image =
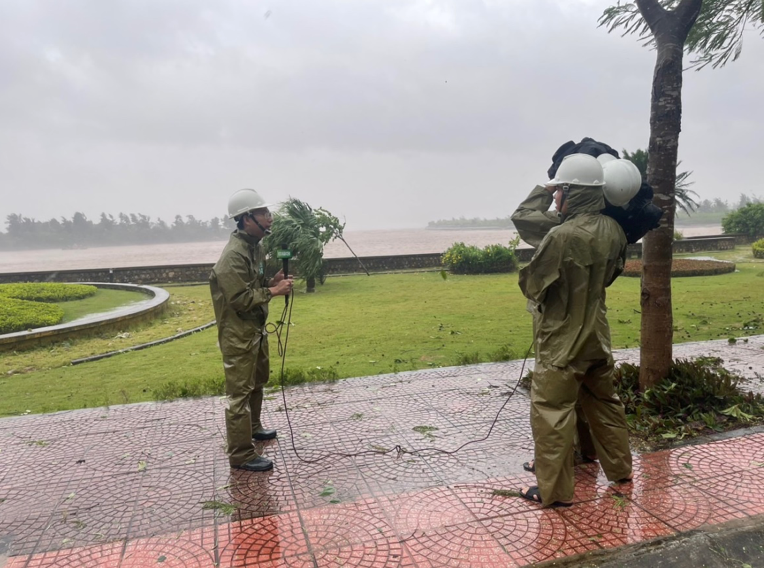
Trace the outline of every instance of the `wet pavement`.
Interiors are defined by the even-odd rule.
[[[266,405],[268,424],[280,428],[279,440],[263,445],[263,452],[276,463],[272,473],[231,472],[224,451],[224,399],[216,398],[124,406],[0,419],[0,563],[13,568],[59,566],[161,566],[364,567],[518,566],[651,540],[764,513],[764,434],[760,432],[636,456],[634,484],[610,487],[596,463],[577,467],[575,506],[547,511],[519,498],[494,493],[514,490],[535,480],[520,467],[532,454],[528,396],[520,391],[510,398],[490,436],[452,454],[414,450],[432,447],[452,452],[470,440],[483,438],[522,371],[519,361],[360,378],[287,389],[287,400],[294,437],[290,438],[281,393],[272,393]],[[731,344],[725,341],[676,345],[675,357],[717,356],[747,378],[746,389],[764,393],[764,335]],[[616,354],[620,361],[633,360],[639,353],[630,349]],[[383,455],[375,452],[396,447],[402,450]]]

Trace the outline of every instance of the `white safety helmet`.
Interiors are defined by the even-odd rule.
[[[563,159],[558,169],[554,178],[545,184],[547,187],[561,185],[571,185],[597,187],[601,187],[604,183],[603,167],[597,159],[589,154],[575,153],[567,156]]]
[[[605,184],[603,191],[606,198],[609,203],[615,206],[625,206],[638,192],[642,183],[642,177],[640,171],[631,161],[623,159],[617,159],[606,162],[603,167],[604,172]]]
[[[237,191],[229,198],[228,207],[229,218],[233,219],[238,216],[253,210],[267,208],[273,206],[273,204],[266,203],[264,199],[253,189],[245,188]]]
[[[607,153],[603,153],[598,156],[597,159],[603,167],[604,169],[604,165],[609,162],[617,159],[619,158],[617,158],[611,154]]]

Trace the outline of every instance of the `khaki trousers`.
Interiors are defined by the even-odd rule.
[[[261,416],[263,397],[263,388],[269,378],[269,355],[267,334],[257,335],[251,351],[231,355],[223,353],[226,393],[228,400],[228,407],[225,412],[227,436],[227,452],[231,466],[238,466],[258,457],[252,438],[254,432],[262,427]]]
[[[543,504],[549,505],[557,501],[572,501],[574,493],[574,440],[577,430],[576,407],[578,401],[588,423],[594,448],[608,480],[615,481],[628,477],[632,470],[632,458],[629,446],[627,425],[623,406],[615,391],[613,380],[613,363],[603,361],[574,361],[562,368],[536,363],[531,386],[531,424],[535,447],[536,476]]]

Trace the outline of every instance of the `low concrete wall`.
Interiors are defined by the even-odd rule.
[[[187,265],[132,267],[19,273],[0,273],[0,283],[23,282],[88,282],[95,281],[119,283],[149,284],[156,283],[161,284],[199,282],[207,282],[213,264],[189,264]],[[361,257],[364,266],[371,272],[381,272],[419,270],[436,270],[441,268],[441,253]],[[674,242],[674,252],[682,253],[733,249],[740,236],[725,236],[727,235],[685,239]],[[356,258],[331,258],[323,260],[326,274],[330,275],[363,273],[363,269]],[[530,262],[535,250],[531,248],[518,248],[516,252],[521,263]],[[627,246],[627,258],[642,258],[642,243]],[[299,275],[299,261],[295,260],[290,265],[290,269]]]
[[[674,241],[673,248],[673,253],[687,253],[703,251],[726,250],[733,250],[737,243],[736,237],[730,236],[714,237],[692,238],[683,239]]]
[[[149,297],[148,301],[106,312],[85,317],[68,323],[34,329],[33,330],[0,335],[0,352],[23,350],[40,346],[67,339],[91,335],[97,332],[107,331],[122,330],[128,325],[132,325],[153,319],[163,312],[167,306],[169,298],[169,293],[163,289],[147,286],[140,286],[129,284],[114,284],[94,282],[82,282],[100,288],[133,291],[141,292]]]

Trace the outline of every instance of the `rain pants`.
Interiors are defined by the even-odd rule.
[[[536,361],[531,388],[531,425],[534,437],[536,473],[542,501],[547,506],[557,501],[572,501],[574,488],[573,457],[577,400],[588,421],[597,455],[608,479],[614,481],[630,476],[632,467],[624,408],[615,391],[609,327],[606,316],[605,290],[623,270],[627,238],[616,221],[600,213],[605,204],[602,189],[571,186],[567,199],[568,211],[562,223],[549,229],[528,266],[520,271],[519,284],[534,317],[534,334]]]
[[[210,289],[218,330],[218,340],[223,359],[228,407],[226,411],[227,451],[231,466],[238,466],[258,457],[252,438],[254,432],[261,428],[261,414],[263,398],[263,388],[269,378],[269,356],[267,334],[264,329],[268,313],[268,303],[271,297],[264,274],[265,253],[259,240],[238,229],[231,236],[220,258],[213,268],[210,278]]]

